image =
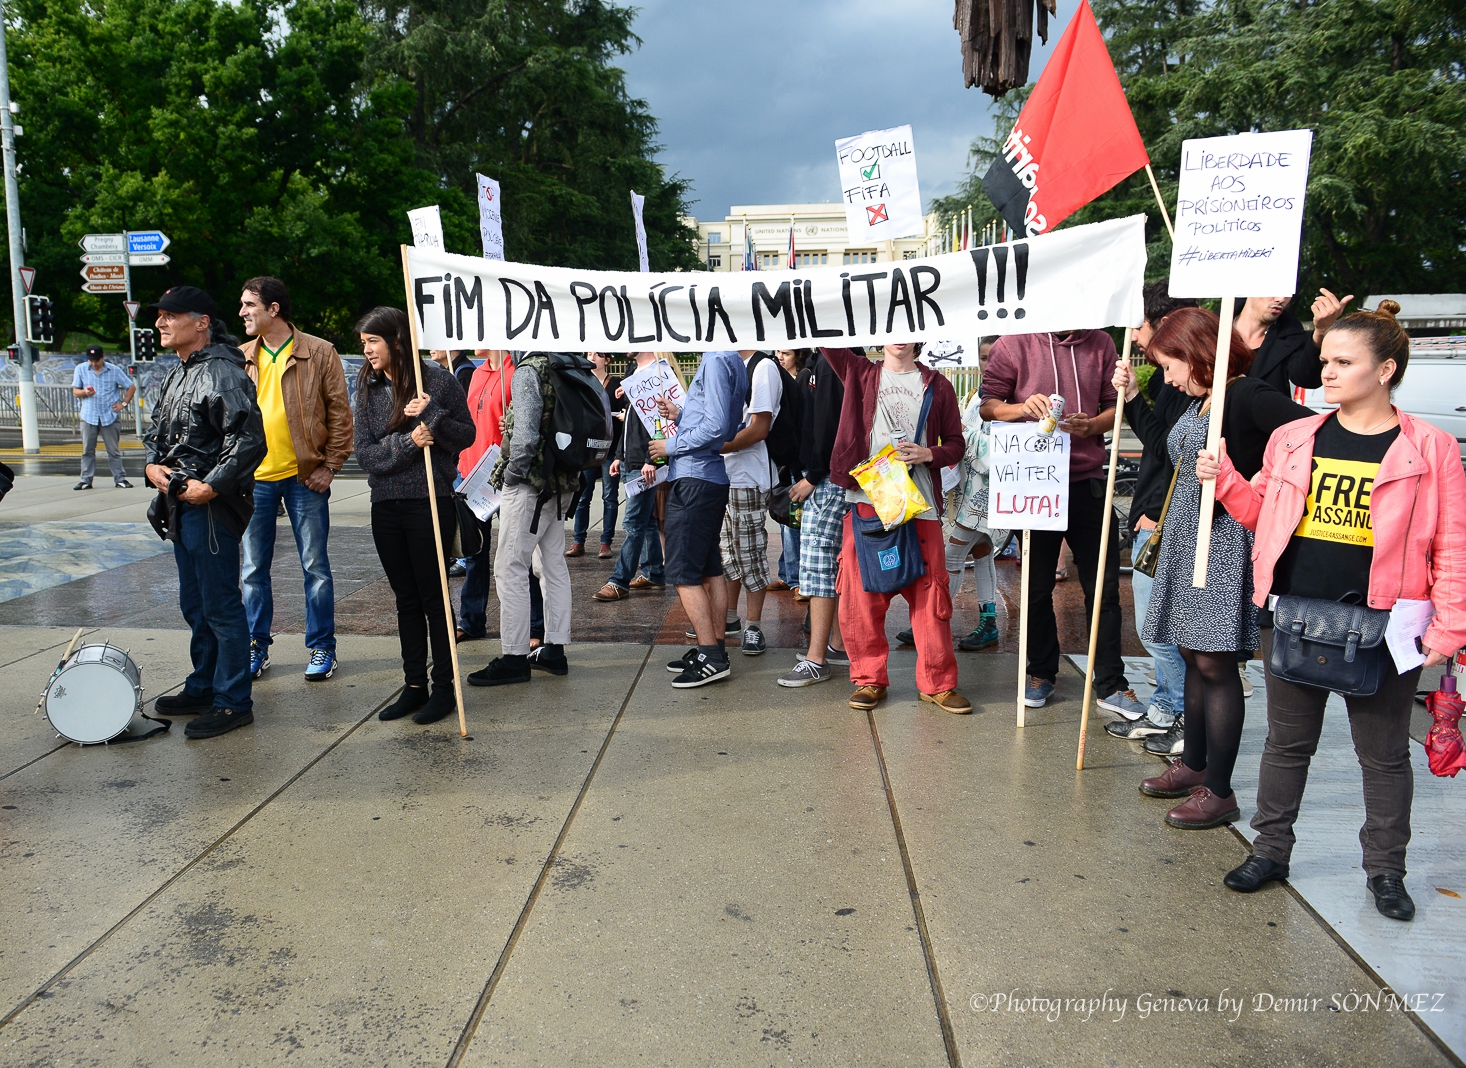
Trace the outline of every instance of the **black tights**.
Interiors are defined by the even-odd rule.
[[[1183,763],[1192,770],[1205,772],[1204,786],[1217,797],[1226,798],[1232,795],[1231,776],[1239,749],[1244,717],[1244,699],[1236,652],[1201,652],[1180,647],[1180,652],[1187,666],[1184,691],[1185,717]]]

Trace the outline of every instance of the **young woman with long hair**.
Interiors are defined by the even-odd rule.
[[[1383,300],[1376,312],[1357,312],[1335,323],[1324,335],[1321,353],[1324,398],[1338,409],[1284,426],[1270,437],[1261,469],[1251,478],[1236,464],[1230,439],[1224,440],[1220,460],[1203,451],[1196,462],[1199,477],[1217,479],[1217,498],[1242,525],[1256,532],[1252,569],[1253,600],[1261,606],[1270,594],[1355,604],[1383,613],[1402,600],[1430,602],[1435,615],[1419,640],[1425,663],[1401,671],[1383,644],[1380,682],[1371,695],[1352,685],[1344,696],[1362,774],[1366,817],[1360,832],[1364,873],[1380,914],[1408,922],[1416,910],[1403,883],[1413,790],[1409,729],[1413,699],[1423,668],[1442,665],[1466,640],[1466,478],[1453,436],[1392,406],[1390,394],[1403,378],[1409,358],[1409,339],[1395,318],[1399,305]],[[1329,688],[1284,681],[1268,664],[1268,732],[1260,767],[1253,856],[1223,879],[1231,889],[1247,893],[1288,874],[1296,821],[1310,764],[1320,738]],[[1274,646],[1289,639],[1280,631],[1274,635]]]
[[[416,723],[432,723],[450,714],[456,707],[451,651],[452,636],[446,621],[434,538],[438,538],[445,551],[452,541],[455,512],[451,497],[459,453],[474,442],[475,428],[461,387],[453,374],[413,351],[408,318],[399,308],[379,307],[366,314],[357,325],[365,358],[359,377],[354,405],[356,455],[369,480],[373,539],[396,601],[406,687],[396,701],[379,712],[379,719],[390,720],[411,714]],[[422,450],[430,446],[440,529],[434,532]],[[433,689],[429,695],[427,659],[431,640]],[[414,360],[421,364],[423,392],[417,390]]]
[[[1199,308],[1181,308],[1163,318],[1146,349],[1147,359],[1161,368],[1167,383],[1192,398],[1166,438],[1170,458],[1177,469],[1149,606],[1142,630],[1144,641],[1178,646],[1186,664],[1184,750],[1162,775],[1144,780],[1139,787],[1147,796],[1186,799],[1167,813],[1166,823],[1185,829],[1211,828],[1241,817],[1230,782],[1244,719],[1244,696],[1237,668],[1237,651],[1257,649],[1260,640],[1249,565],[1253,536],[1222,506],[1214,511],[1205,588],[1192,587],[1201,495],[1195,460],[1207,437],[1219,319],[1215,313]],[[1222,424],[1239,465],[1256,472],[1269,436],[1277,427],[1311,413],[1259,379],[1245,377],[1254,355],[1234,330],[1230,340],[1229,373]]]

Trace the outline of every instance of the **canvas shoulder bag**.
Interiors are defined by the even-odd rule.
[[[913,522],[909,520],[888,530],[869,505],[859,504],[850,511],[853,540],[863,589],[869,593],[889,594],[901,590],[926,574],[926,564],[921,552],[919,533]],[[929,384],[925,391],[916,428],[912,440],[919,443],[932,404],[933,388]],[[862,516],[862,509],[871,514]]]

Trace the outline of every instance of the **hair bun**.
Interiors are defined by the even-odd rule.
[[[1394,300],[1385,299],[1380,301],[1377,308],[1377,312],[1388,315],[1391,319],[1395,319],[1401,310],[1401,306]]]

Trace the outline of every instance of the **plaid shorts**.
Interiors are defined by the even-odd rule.
[[[837,570],[843,535],[843,521],[850,508],[844,490],[827,478],[817,485],[803,506],[800,533],[800,592],[811,597],[835,597]]]
[[[768,538],[766,523],[768,515],[767,492],[756,488],[734,487],[729,490],[728,503],[721,532],[720,547],[724,573],[727,579],[742,582],[748,591],[753,592],[765,589],[769,583]]]

